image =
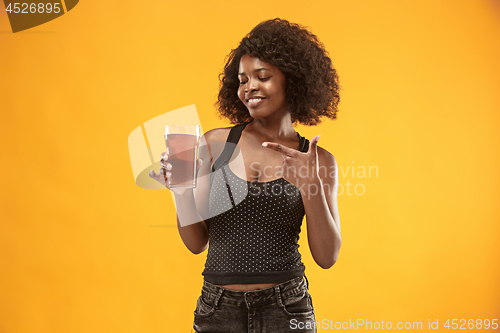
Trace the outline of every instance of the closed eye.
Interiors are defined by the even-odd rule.
[[[257,78],[262,82],[264,82],[270,79],[270,77],[267,77],[263,78]],[[248,80],[246,81],[240,81],[239,84],[240,86],[245,84],[249,81]]]

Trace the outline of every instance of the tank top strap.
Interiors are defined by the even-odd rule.
[[[232,127],[229,134],[223,151],[219,157],[212,166],[212,172],[216,171],[223,165],[229,161],[238,142],[241,136],[243,130],[249,122],[241,124]]]
[[[297,134],[299,138],[299,151],[302,152],[306,153],[308,151],[309,147],[309,140],[304,137],[302,137],[297,131]]]

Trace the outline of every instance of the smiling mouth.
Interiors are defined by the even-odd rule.
[[[250,103],[253,102],[257,102],[265,98],[259,97],[257,98],[251,98],[246,101]]]
[[[262,102],[265,98],[261,97],[255,97],[257,98],[253,98],[247,99],[247,102],[250,107],[255,107],[261,104]]]
[[[264,97],[257,97],[255,98],[251,98],[247,100],[248,104],[249,107],[253,108],[260,105],[265,99]]]

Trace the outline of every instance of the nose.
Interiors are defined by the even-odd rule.
[[[258,80],[251,78],[249,78],[246,86],[245,89],[246,92],[250,91],[254,91],[259,89],[258,82]]]

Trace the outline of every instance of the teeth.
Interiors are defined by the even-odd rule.
[[[263,98],[252,98],[254,99],[249,99],[249,102],[252,102],[259,101]]]

